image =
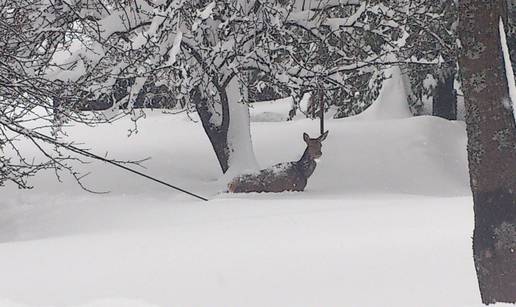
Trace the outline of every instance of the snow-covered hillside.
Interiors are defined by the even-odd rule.
[[[303,193],[225,195],[217,162],[201,126],[182,115],[169,115],[152,112],[138,124],[141,132],[127,139],[128,120],[97,128],[69,127],[70,136],[82,141],[97,154],[106,152],[120,159],[136,159],[152,156],[144,172],[191,190],[212,199],[205,203],[99,162],[81,166],[84,171],[93,171],[86,183],[97,191],[111,190],[107,195],[89,194],[68,180],[61,184],[42,174],[34,179],[35,190],[21,192],[11,186],[0,190],[0,306],[80,306],[84,307],[213,306],[445,306],[453,307],[476,306],[480,303],[471,253],[473,214],[467,179],[464,124],[431,117],[379,120],[349,119],[328,121],[329,136],[323,146],[323,158]],[[290,122],[256,122],[251,126],[256,154],[262,167],[299,158],[305,148],[301,133],[317,134],[318,122],[304,119]]]

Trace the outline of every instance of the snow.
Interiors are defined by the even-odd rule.
[[[145,82],[146,82],[147,78],[143,77],[136,77],[135,80],[134,84],[128,88],[129,94],[127,97],[128,103],[128,109],[131,110],[133,109],[134,103],[135,102],[137,98],[139,93],[144,86]]]
[[[289,118],[289,112],[291,111],[293,102],[291,97],[287,98],[271,101],[255,102],[250,105],[250,116],[252,122],[286,122]]]
[[[125,11],[122,10],[118,12],[114,10],[112,12],[99,21],[99,27],[103,30],[101,34],[102,34],[102,38],[106,39],[111,35],[116,32],[120,32],[127,31],[129,27],[127,25],[128,19]]]
[[[505,66],[506,78],[508,83],[509,93],[509,101],[503,102],[505,107],[510,110],[512,109],[515,120],[516,120],[516,111],[515,107],[516,99],[516,84],[512,67],[512,63],[510,57],[509,49],[508,48],[506,35],[502,18],[500,18],[499,27],[501,42],[503,53]]]
[[[392,119],[407,118],[412,116],[409,108],[408,99],[408,94],[401,70],[398,66],[392,66],[386,69],[386,79],[383,84],[379,96],[372,105],[356,117],[357,118],[367,120],[373,120]]]
[[[333,31],[337,31],[341,27],[350,27],[356,23],[359,19],[363,15],[367,8],[366,3],[362,2],[357,10],[350,17],[346,18],[327,18],[324,22],[324,24],[330,26],[331,30]]]
[[[204,20],[210,17],[213,13],[213,9],[215,8],[216,4],[216,2],[214,1],[210,3],[205,7],[205,9],[199,12],[198,13],[198,17]]]
[[[174,115],[149,112],[139,123],[139,132],[127,139],[127,130],[133,126],[129,118],[98,128],[81,126],[65,127],[71,139],[80,140],[96,153],[124,159],[139,159],[152,156],[141,171],[210,198],[206,203],[97,161],[78,168],[94,173],[85,179],[90,188],[112,191],[103,195],[86,193],[64,175],[64,183],[57,183],[47,173],[33,179],[34,190],[18,191],[12,186],[1,188],[0,194],[0,306],[97,307],[212,306],[329,306],[466,307],[481,306],[471,251],[473,214],[467,174],[465,129],[463,123],[434,118],[401,116],[402,92],[389,93],[384,90],[383,97],[393,101],[377,101],[373,118],[328,120],[326,126],[330,133],[322,148],[323,156],[308,184],[306,191],[301,193],[231,195],[222,193],[221,174],[210,144],[195,116],[193,122],[184,114]],[[251,131],[257,159],[262,167],[298,159],[306,148],[301,134],[318,135],[318,121],[299,119],[286,122],[261,121],[252,123]],[[267,112],[280,114],[285,106],[256,104],[255,117]],[[399,90],[400,80],[393,77],[385,87]]]
[[[182,39],[182,35],[183,35],[181,31],[180,32],[179,30],[174,39],[174,42],[172,47],[169,53],[169,60],[167,61],[167,65],[173,65],[176,61],[177,56],[180,52],[180,48]]]
[[[158,307],[158,305],[150,304],[144,301],[138,300],[120,299],[116,299],[110,298],[112,299],[106,299],[96,300],[86,303],[87,304],[75,305],[78,307]],[[0,299],[0,306],[11,307],[27,307],[27,305],[23,304],[16,303],[12,301]]]
[[[258,165],[256,160],[252,142],[250,127],[250,121],[249,106],[239,100],[242,96],[239,82],[237,78],[233,78],[229,83],[227,87],[229,111],[230,116],[228,134],[228,147],[232,152],[229,156],[228,164],[229,168],[225,177],[221,180],[224,182],[228,181],[239,174],[251,172],[258,169]]]
[[[431,74],[427,74],[427,75],[424,81],[423,82],[423,86],[425,89],[429,89],[434,88],[437,86],[437,81]]]
[[[197,10],[197,19],[192,25],[192,31],[195,32],[203,21],[209,18],[213,13],[213,11],[216,6],[216,2],[212,1],[201,11]]]
[[[105,224],[108,219],[128,223],[115,229],[97,227],[98,233],[62,233],[46,239],[3,243],[1,249],[1,295],[13,301],[36,306],[74,306],[105,298],[128,297],[161,306],[341,306],[343,302],[363,306],[400,306],[414,306],[409,302],[418,302],[417,306],[474,306],[477,299],[474,271],[470,253],[469,229],[472,213],[464,214],[470,206],[468,199],[437,199],[385,197],[358,202],[353,198],[309,202],[293,195],[281,201],[259,198],[247,202],[239,199],[219,199],[207,206],[196,203],[172,204],[166,200],[147,202],[116,204],[109,198],[103,203],[78,205],[73,201],[56,209],[47,222],[56,222],[60,211],[77,222],[77,212],[97,212]]]

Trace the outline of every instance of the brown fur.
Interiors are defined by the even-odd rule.
[[[242,175],[235,178],[228,184],[228,191],[234,193],[265,192],[302,191],[304,191],[308,179],[312,174],[316,166],[315,160],[322,156],[321,147],[322,149],[322,143],[328,134],[327,130],[323,135],[314,139],[310,138],[305,132],[303,136],[304,140],[308,145],[302,157],[297,161],[282,163],[277,164],[269,168],[263,169],[256,173]]]

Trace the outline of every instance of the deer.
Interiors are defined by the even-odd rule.
[[[310,138],[307,133],[303,133],[303,140],[306,142],[307,146],[301,158],[297,161],[285,162],[277,164],[254,173],[241,175],[234,178],[228,185],[228,192],[232,193],[269,192],[277,193],[287,191],[304,191],[309,178],[313,173],[322,154],[322,143],[328,135],[329,130],[316,138]]]

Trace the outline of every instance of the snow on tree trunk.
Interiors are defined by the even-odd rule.
[[[466,119],[468,139],[468,156],[471,188],[473,195],[475,218],[475,227],[473,237],[473,247],[474,259],[482,300],[486,304],[498,302],[516,303],[516,125],[511,104],[507,103],[510,99],[502,46],[499,30],[499,19],[504,16],[505,0],[488,1],[480,0],[461,0],[460,5],[460,37],[463,49],[460,59],[460,65],[463,76],[463,88],[466,107]]]
[[[502,47],[504,62],[505,66],[506,78],[508,84],[509,92],[509,99],[505,101],[505,105],[507,109],[512,109],[515,120],[516,120],[516,111],[515,107],[516,97],[516,86],[514,74],[511,61],[510,55],[504,24],[501,18],[499,23],[500,27],[500,36]]]
[[[250,129],[250,121],[249,108],[247,104],[241,102],[241,93],[239,87],[238,80],[234,78],[228,84],[225,89],[221,89],[220,97],[220,103],[214,103],[205,98],[199,88],[194,89],[192,93],[192,100],[195,105],[205,131],[211,143],[223,173],[227,174],[228,178],[234,175],[237,175],[247,170],[254,170],[258,168],[252,144]]]
[[[508,10],[507,15],[507,27],[506,27],[508,38],[507,42],[512,60],[513,73],[516,68],[516,0],[507,0],[507,6]]]
[[[233,78],[226,88],[228,98],[229,112],[229,125],[227,137],[228,155],[228,172],[236,175],[246,171],[258,170],[258,164],[254,153],[251,136],[249,106],[245,103],[241,101],[242,95],[237,78]]]

